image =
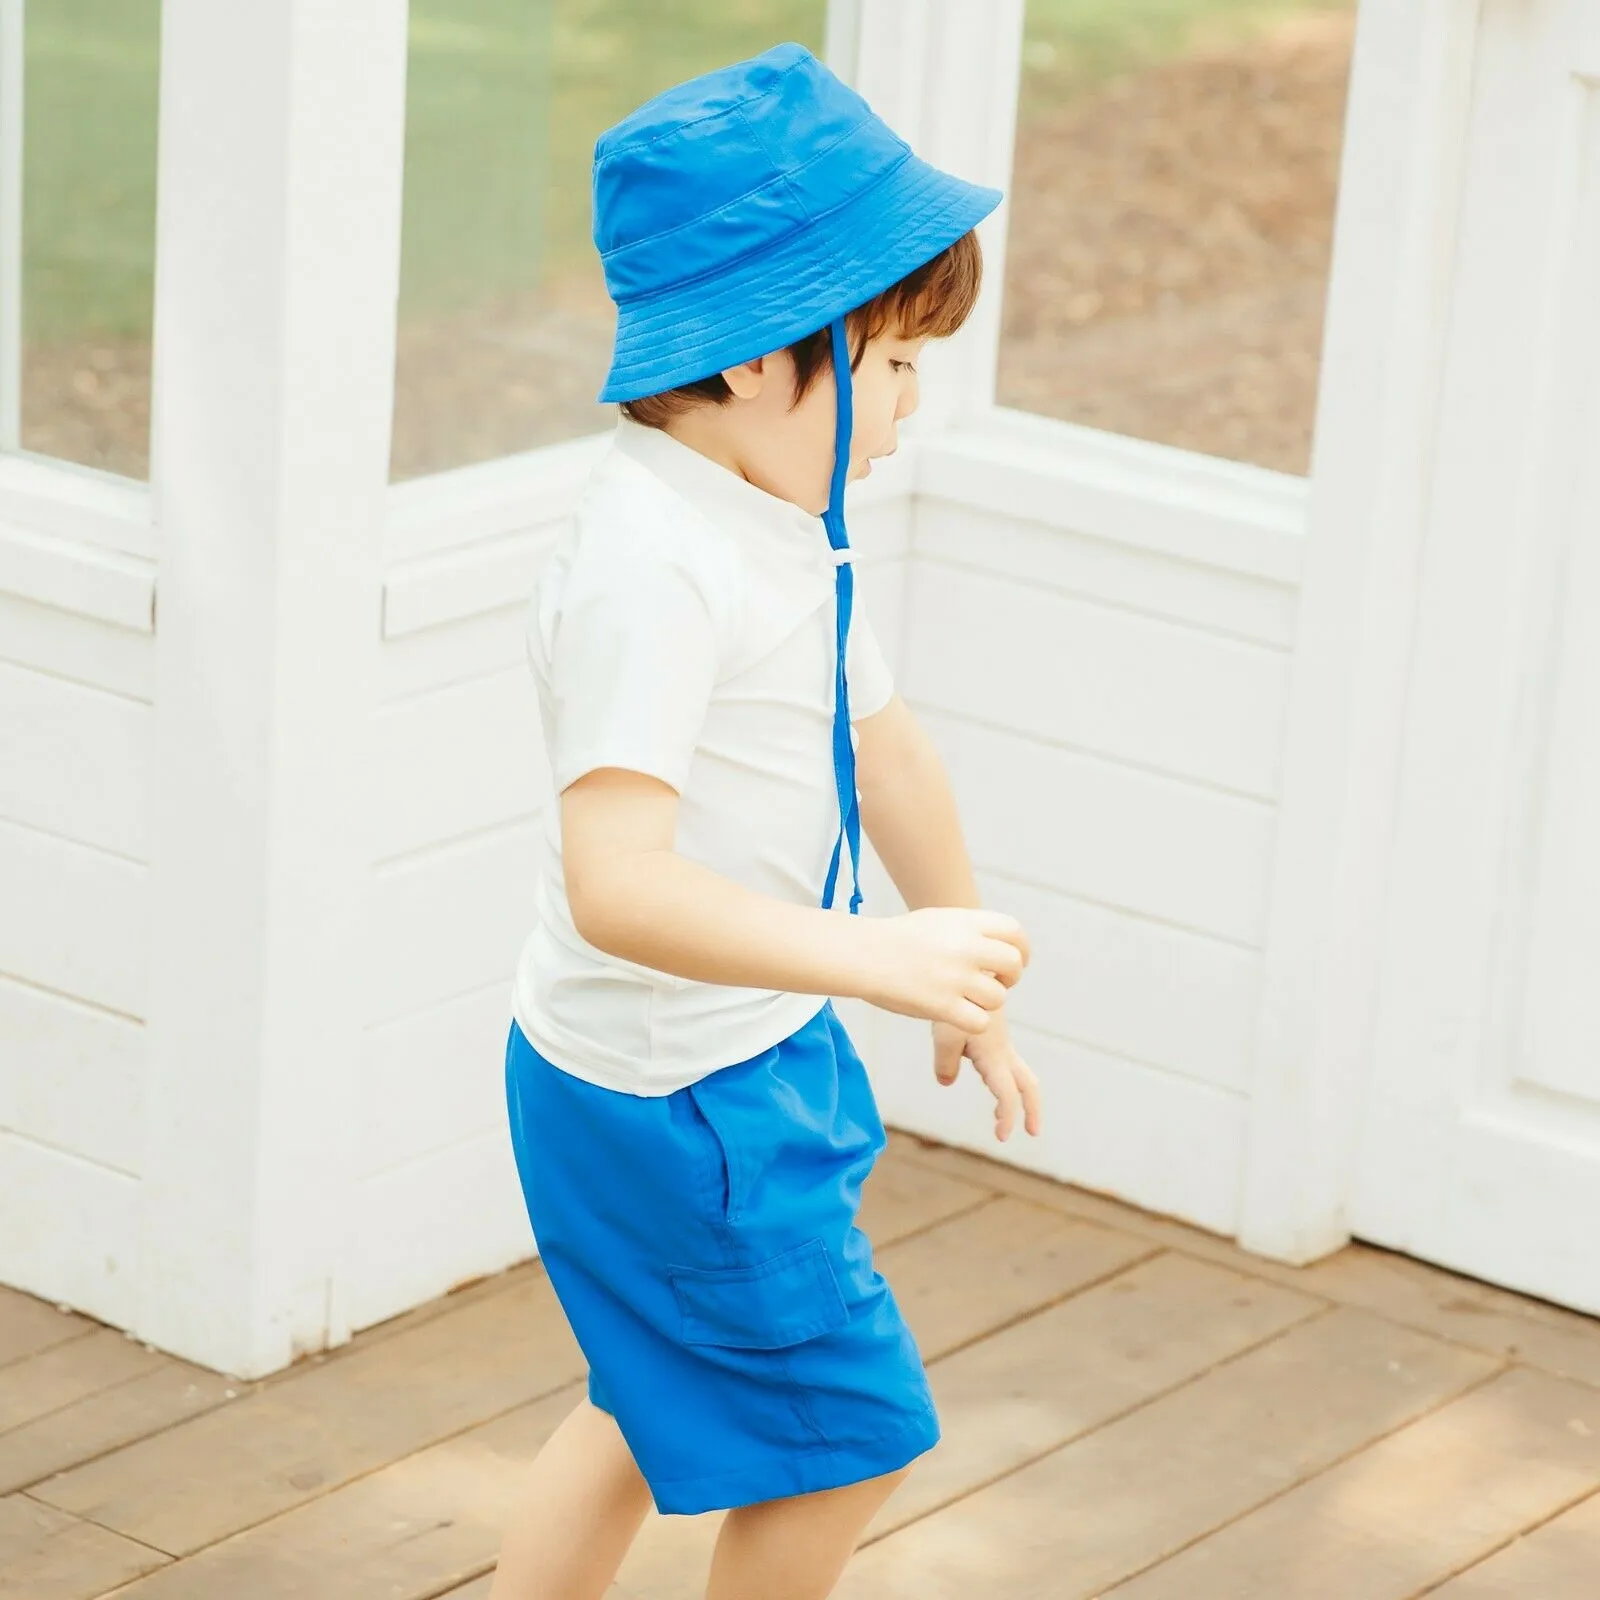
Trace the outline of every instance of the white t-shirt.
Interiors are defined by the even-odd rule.
[[[557,794],[595,768],[622,768],[657,777],[679,792],[676,852],[762,895],[819,907],[840,821],[832,751],[836,633],[836,566],[821,519],[758,488],[664,433],[623,419],[536,587],[527,644]],[[562,869],[559,802],[546,811],[537,890],[537,923],[521,954],[514,995],[515,1018],[535,1049],[560,1068],[600,1086],[641,1095],[664,1095],[771,1048],[801,1027],[826,1003],[817,996],[692,982],[607,955],[585,941],[573,925]],[[895,693],[891,673],[866,618],[858,583],[846,662],[853,720],[882,711]],[[846,849],[834,908],[847,915],[851,877]]]

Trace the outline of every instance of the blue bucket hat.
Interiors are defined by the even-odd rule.
[[[867,105],[804,47],[791,43],[665,91],[603,134],[596,143],[593,177],[594,239],[619,316],[612,365],[599,400],[623,401],[661,392],[790,345],[873,298],[958,240],[997,206],[1001,192],[965,182],[922,161]]]
[[[962,238],[1000,202],[1000,191],[967,183],[922,161],[866,104],[802,46],[790,43],[673,88],[641,107],[597,140],[593,173],[594,239],[619,317],[611,368],[600,401],[635,400],[713,375],[828,328],[836,394],[835,458],[824,525],[838,565],[833,755],[841,822],[821,904],[831,909],[846,844],[853,871],[852,915],[860,910],[861,821],[845,666],[853,601],[853,577],[843,504],[854,416],[846,316]]]

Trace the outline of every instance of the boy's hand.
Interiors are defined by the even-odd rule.
[[[1004,1012],[993,1015],[982,1035],[966,1036],[960,1030],[942,1022],[934,1025],[935,1074],[940,1083],[947,1086],[956,1082],[963,1058],[971,1060],[976,1071],[995,1098],[996,1137],[1003,1142],[1009,1138],[1021,1109],[1025,1128],[1031,1136],[1037,1136],[1042,1122],[1038,1079],[1016,1051],[1010,1039]]]
[[[1026,935],[1014,918],[990,911],[934,907],[858,926],[873,940],[861,996],[884,1009],[949,1025],[968,1037],[982,1034],[1003,1006],[1009,988],[1019,980],[1031,954]]]

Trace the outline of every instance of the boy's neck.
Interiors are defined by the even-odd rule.
[[[735,445],[707,414],[705,410],[697,409],[674,418],[662,429],[668,436],[747,482],[754,482],[741,463]]]

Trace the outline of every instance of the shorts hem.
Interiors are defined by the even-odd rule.
[[[711,1511],[724,1510],[850,1485],[897,1471],[932,1449],[941,1437],[936,1411],[928,1408],[899,1430],[872,1440],[844,1445],[818,1445],[801,1449],[765,1464],[698,1477],[661,1481],[647,1478],[657,1511],[663,1515],[696,1515]]]

